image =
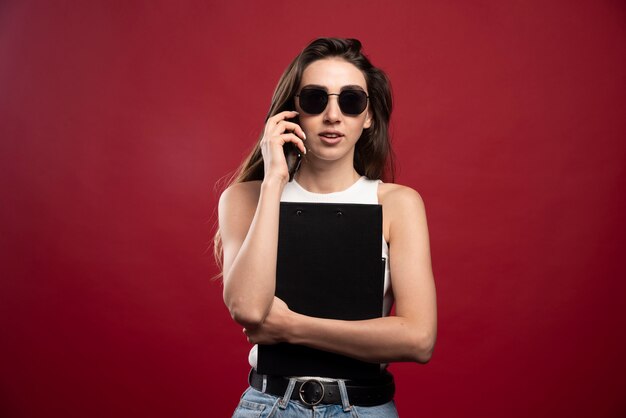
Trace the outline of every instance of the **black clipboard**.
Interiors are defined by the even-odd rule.
[[[276,296],[284,300],[292,311],[315,317],[349,320],[371,319],[382,316],[385,261],[382,257],[382,206],[377,204],[304,203],[280,202],[280,213],[276,282]],[[283,343],[272,345],[259,345],[257,371],[262,374],[269,374],[289,376],[320,376],[351,379],[372,378],[380,374],[380,364],[363,362],[349,357],[303,346]]]

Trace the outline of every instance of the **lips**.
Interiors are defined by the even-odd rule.
[[[332,131],[328,130],[330,131],[324,131],[320,133],[319,134],[320,139],[324,142],[330,144],[335,144],[341,141],[341,140],[344,136],[342,132],[336,131]]]

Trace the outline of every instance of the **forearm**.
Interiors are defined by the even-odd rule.
[[[262,184],[257,208],[246,237],[237,255],[224,278],[224,300],[234,320],[245,326],[255,326],[262,322],[269,311],[275,292],[275,283],[280,197],[282,190],[282,185],[277,181],[267,181]]]
[[[348,321],[316,318],[298,314],[294,314],[287,335],[288,342],[307,346],[344,355],[364,361],[379,363],[403,361],[412,361],[424,363],[430,359],[435,341],[435,335],[434,327],[410,321],[405,318],[395,316],[357,321]]]

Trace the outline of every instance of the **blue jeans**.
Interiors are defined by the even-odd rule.
[[[297,418],[301,417],[322,418],[397,418],[398,414],[393,400],[382,405],[366,407],[350,405],[346,392],[340,389],[343,405],[318,405],[311,407],[306,406],[298,401],[290,400],[294,385],[289,385],[283,397],[279,397],[264,393],[250,387],[242,395],[238,406],[233,414],[233,418]]]

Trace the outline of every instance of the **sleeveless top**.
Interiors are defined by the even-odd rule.
[[[378,204],[378,186],[381,180],[371,180],[362,175],[353,185],[343,191],[330,193],[314,193],[308,191],[298,184],[295,179],[285,185],[280,200],[282,202],[330,203],[345,203]],[[382,235],[382,255],[387,261],[385,265],[383,304],[382,316],[388,316],[394,300],[390,284],[389,263],[389,246]],[[258,353],[258,346],[254,345],[250,351],[248,359],[251,366],[256,369]]]

